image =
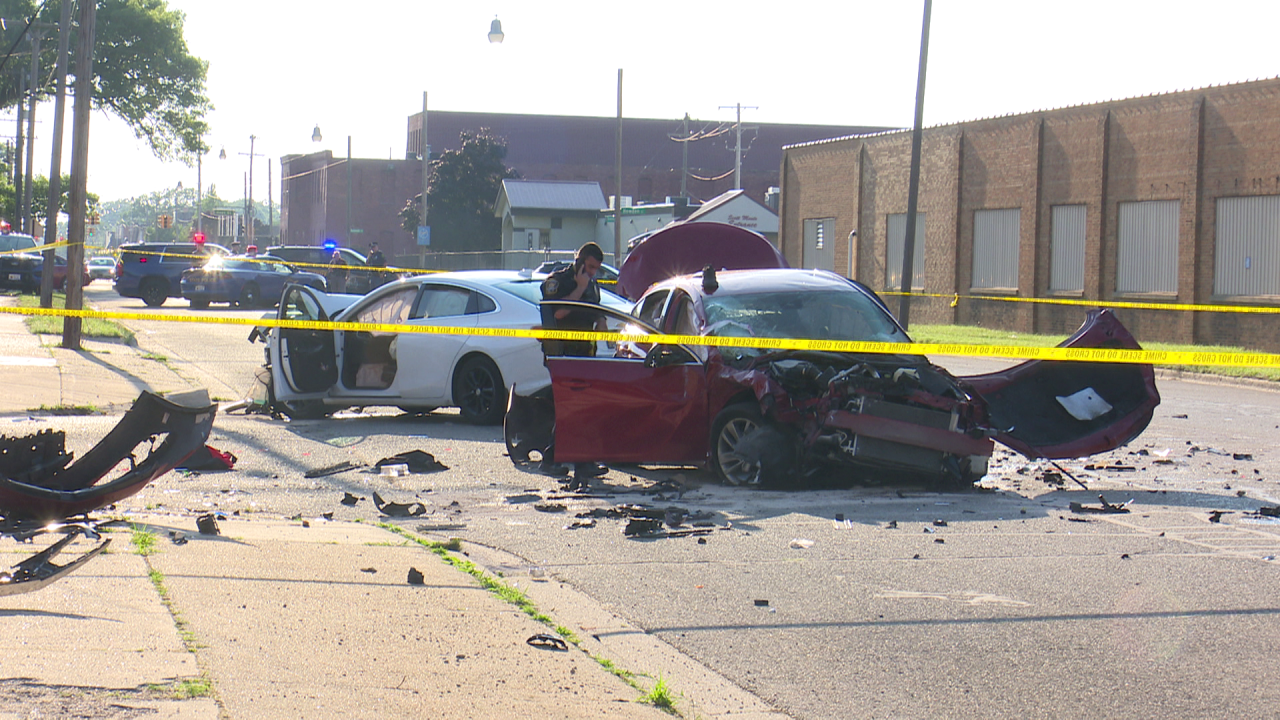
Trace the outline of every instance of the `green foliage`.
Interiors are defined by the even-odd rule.
[[[98,0],[93,71],[94,105],[122,118],[139,138],[146,140],[157,157],[170,160],[197,152],[209,127],[204,117],[213,108],[204,91],[208,63],[191,55],[183,38],[184,13],[169,9],[166,0]],[[51,95],[56,89],[55,65],[57,38],[50,34],[41,45],[41,94]],[[0,16],[11,19],[31,17],[37,9],[34,0],[0,0]],[[0,107],[11,108],[18,100],[18,89],[12,73],[0,73]],[[61,2],[44,2],[39,20],[50,24],[60,20]],[[21,22],[10,22],[0,38],[6,52],[24,28]],[[74,61],[69,63],[69,73],[75,75]],[[24,39],[16,53],[28,44]]]
[[[140,526],[134,525],[132,531],[131,542],[135,549],[138,555],[147,556],[153,554],[156,550],[156,535],[144,529]]]
[[[430,162],[431,176],[428,185],[428,218],[431,229],[431,248],[435,251],[474,251],[499,249],[501,240],[501,219],[493,216],[493,205],[504,179],[519,177],[519,173],[504,164],[507,148],[505,140],[492,135],[486,127],[476,132],[464,131],[460,134],[461,149],[446,151]],[[410,200],[399,213],[403,228],[415,236],[421,212],[421,193]]]

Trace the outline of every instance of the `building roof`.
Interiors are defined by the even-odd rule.
[[[746,196],[746,191],[739,189],[726,192],[705,202],[695,211],[688,216],[684,221],[697,221],[702,217],[722,207],[740,196]],[[747,195],[748,200],[766,210],[768,209],[758,203]]]
[[[502,208],[504,196],[507,204],[512,211],[523,210],[598,211],[607,205],[598,182],[518,180],[504,179],[497,201],[498,209]]]

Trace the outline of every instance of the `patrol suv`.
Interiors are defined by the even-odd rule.
[[[147,243],[121,246],[120,251],[120,260],[116,268],[115,288],[120,297],[141,298],[148,307],[160,307],[169,297],[181,297],[180,283],[182,272],[189,268],[202,265],[206,258],[214,254],[226,255],[231,254],[225,247],[207,242],[201,244],[190,243]]]

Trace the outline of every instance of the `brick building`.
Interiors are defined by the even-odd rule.
[[[913,300],[912,321],[985,325],[1026,332],[1069,333],[1085,314],[1082,307],[1000,301],[996,298],[1065,298],[1110,301],[1280,306],[1280,82],[1279,78],[933,127],[924,131],[913,284],[916,290],[946,296]],[[792,265],[834,269],[880,290],[900,288],[910,159],[910,130],[870,135],[848,136],[785,147],[782,161],[781,246]],[[1118,314],[1140,340],[1231,344],[1280,351],[1280,318],[1274,315],[1125,309]],[[987,298],[950,303],[954,294]]]
[[[732,189],[736,138],[730,123],[690,122],[687,127],[679,120],[623,118],[623,180],[621,193],[615,191],[616,118],[431,111],[428,126],[431,155],[459,147],[460,132],[486,128],[508,142],[506,162],[526,179],[598,182],[606,196],[621,194],[637,202],[657,202],[680,195],[685,146],[688,150],[687,195],[698,200],[712,198]],[[347,236],[347,160],[326,152],[281,157],[281,241],[291,244],[321,244],[326,238],[361,251],[374,240],[388,256],[407,261],[418,253],[417,241],[400,227],[399,210],[423,189],[420,158],[422,112],[409,115],[405,160],[351,159],[351,237]],[[874,127],[758,123],[743,126],[742,186],[752,197],[763,203],[770,187],[778,186],[783,145],[835,136],[884,130]],[[684,138],[695,132],[702,138],[691,142],[678,142],[671,137]],[[499,238],[485,245],[498,247]]]

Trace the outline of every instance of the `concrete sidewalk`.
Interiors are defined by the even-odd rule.
[[[0,415],[24,414],[42,409],[91,407],[101,412],[123,412],[143,390],[161,393],[189,390],[195,386],[161,361],[150,358],[139,347],[121,342],[87,338],[82,341],[82,350],[76,351],[60,348],[61,336],[34,336],[25,325],[26,316],[0,312],[0,384],[5,388],[0,394]],[[11,296],[0,296],[0,306],[13,307],[17,300]]]
[[[197,535],[192,518],[150,516],[133,519],[156,538],[154,553],[144,556],[134,553],[130,529],[112,533],[112,550],[70,577],[36,593],[0,598],[0,613],[6,628],[0,646],[0,718],[85,716],[201,718],[310,717],[376,718],[421,717],[669,718],[653,706],[635,702],[639,693],[576,647],[563,650],[534,647],[526,639],[552,630],[491,593],[423,547],[389,531],[363,524],[325,521],[221,520],[221,536]],[[16,563],[18,548],[6,542],[3,564]],[[179,546],[171,540],[170,531],[185,533],[189,541]],[[412,568],[422,573],[421,585],[407,582]],[[196,697],[176,699],[184,690]]]

